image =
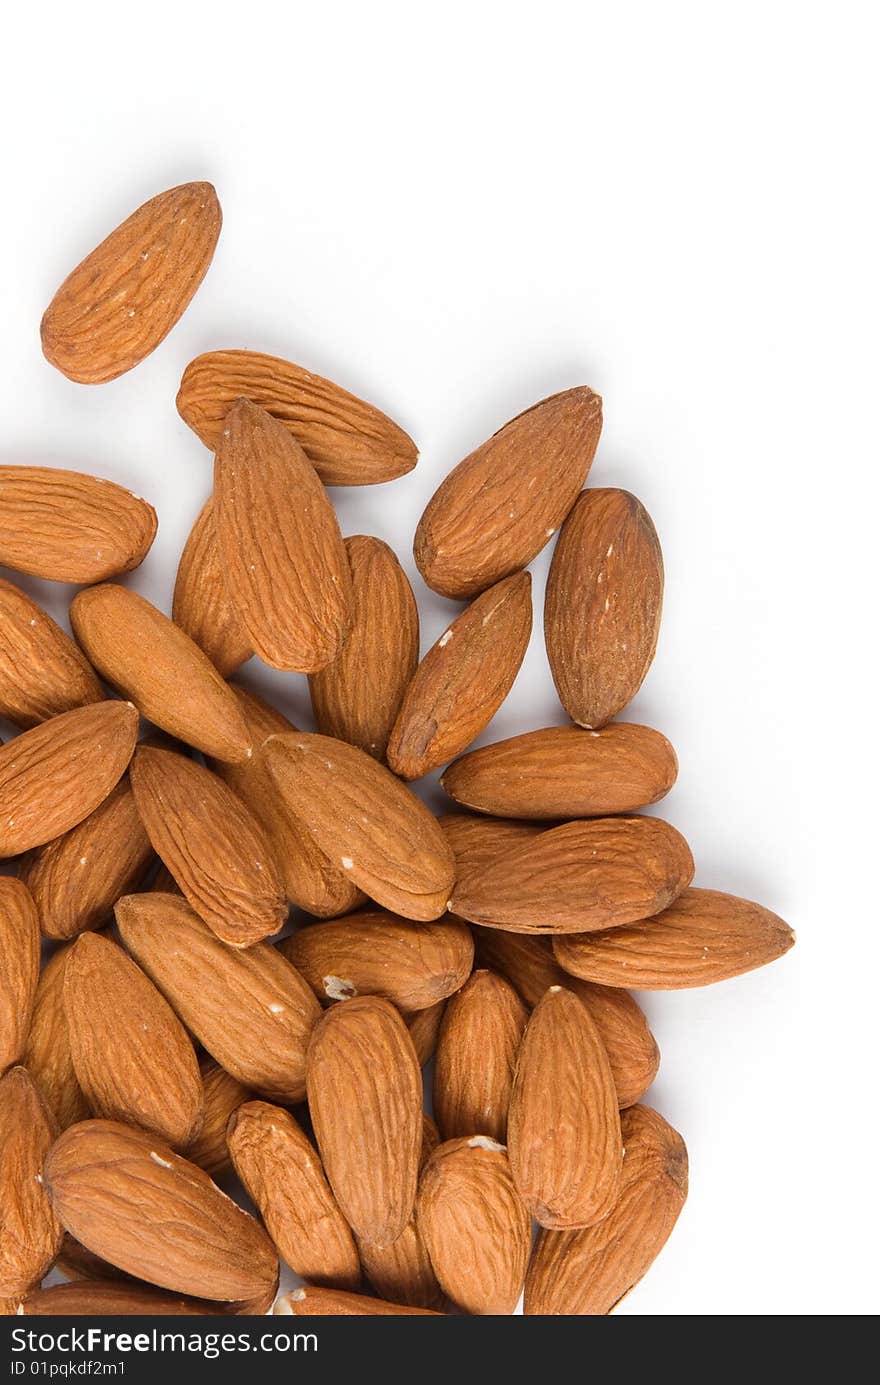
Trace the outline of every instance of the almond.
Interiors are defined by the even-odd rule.
[[[106,701],[63,713],[20,735],[0,750],[0,857],[14,856],[62,835],[89,816],[115,787],[131,759],[137,737],[138,715],[131,703]]]
[[[253,648],[265,662],[276,668],[312,673],[332,662],[341,650],[353,620],[353,599],[350,571],[336,516],[322,483],[296,439],[270,415],[246,399],[238,399],[227,414],[215,457],[213,514],[225,580]]]
[[[419,662],[419,621],[417,607],[409,580],[392,550],[379,539],[358,535],[344,541],[352,578],[354,609],[353,623],[345,645],[334,661],[308,679],[316,726],[321,733],[352,743],[381,761],[404,694]]]
[[[33,901],[26,887],[18,880],[3,876],[0,880],[0,1076],[8,1068],[22,1061],[32,1016],[40,969],[40,944],[39,921]]]
[[[181,555],[173,596],[172,615],[174,621],[207,656],[217,669],[226,677],[252,656],[253,651],[249,637],[234,605],[227,593],[213,515],[213,499],[209,499],[202,509],[190,533]]]
[[[516,1185],[535,1219],[544,1227],[558,1229],[591,1225],[609,1214],[621,1183],[622,1143],[616,1091],[601,1037],[585,1006],[570,991],[554,986],[538,1002],[526,1028],[520,1051],[508,1118],[508,1140],[511,1165]]]
[[[359,1239],[387,1246],[402,1233],[413,1212],[422,1138],[422,1080],[413,1044],[401,1018],[390,1002],[373,996],[356,998],[329,1009],[315,1027],[309,1047],[307,1077],[309,1106],[317,1142],[331,1187],[348,1223]]]
[[[449,907],[471,922],[523,932],[579,932],[618,926],[656,914],[676,898],[693,877],[693,860],[686,842],[674,828],[660,819],[634,816],[575,821],[548,830],[516,847],[484,868],[467,873],[456,885]]]
[[[308,985],[272,945],[260,942],[247,949],[231,949],[220,941],[181,897],[152,893],[125,897],[116,905],[116,920],[125,945],[165,996],[183,1023],[225,1070],[258,1094],[286,1103],[300,1102],[305,1094],[306,1044],[321,1010]]]
[[[596,1226],[574,1231],[543,1231],[538,1238],[526,1282],[524,1312],[528,1315],[604,1315],[610,1313],[647,1271],[667,1241],[687,1197],[688,1163],[684,1141],[656,1111],[637,1105],[621,1115],[625,1154],[620,1192],[608,1216]]]
[[[304,1286],[281,1296],[276,1303],[272,1313],[279,1315],[322,1316],[403,1315],[437,1315],[434,1311],[387,1302],[376,1298],[344,1291],[319,1287]]]
[[[359,1259],[350,1230],[328,1186],[315,1149],[291,1115],[279,1107],[256,1101],[240,1106],[229,1122],[228,1143],[235,1170],[262,1219],[283,1260],[297,1274],[313,1282],[341,1288],[358,1289],[361,1277]]]
[[[731,895],[707,889],[692,888],[685,891],[671,906],[648,920],[624,928],[575,936],[554,946],[557,960],[566,971],[607,986],[624,986],[647,990],[668,990],[694,987],[728,979],[758,968],[784,955],[794,945],[795,934],[783,920],[763,906]]]
[[[506,698],[522,662],[531,632],[531,577],[523,571],[501,581],[478,597],[445,631],[423,659],[407,689],[388,743],[388,763],[392,770],[407,780],[421,777],[464,750],[488,724]]]
[[[237,947],[247,946],[279,931],[287,919],[287,908],[279,874],[266,835],[257,819],[231,789],[210,770],[181,755],[162,749],[141,745],[132,759],[131,781],[138,812],[154,848],[173,875],[191,906],[222,940]]]
[[[127,1316],[222,1315],[225,1309],[206,1300],[173,1295],[139,1283],[111,1280],[57,1284],[33,1291],[22,1302],[19,1311],[23,1316]]]
[[[482,1133],[503,1144],[507,1137],[508,1108],[520,1042],[529,1014],[513,987],[504,978],[488,970],[476,970],[447,1006],[439,1037],[434,1076],[434,1109],[444,1140]]]
[[[60,713],[103,700],[104,694],[96,676],[77,647],[48,614],[17,586],[0,579],[0,715],[26,730]]]
[[[600,728],[633,700],[655,655],[662,606],[663,570],[661,550],[651,518],[636,497],[616,488],[585,491],[577,500],[560,534],[548,577],[545,602],[545,639],[550,667],[562,706],[575,723],[588,728]]]
[[[63,1129],[87,1118],[90,1110],[76,1078],[71,1052],[63,996],[64,974],[71,947],[67,946],[56,950],[45,964],[39,979],[25,1052],[24,1064],[59,1129]]]
[[[71,380],[91,385],[112,380],[137,365],[158,346],[186,309],[208,269],[220,234],[222,215],[214,188],[208,182],[192,182],[164,191],[143,204],[96,247],[65,279],[43,315],[40,331],[44,353],[48,361]]]
[[[444,1000],[428,1008],[404,1016],[405,1021],[416,1052],[419,1064],[423,1067],[434,1055],[444,1012],[446,1007],[446,1001]]]
[[[596,732],[570,727],[552,727],[519,735],[470,752],[448,768],[440,780],[446,794],[467,808],[505,818],[559,820],[629,813],[660,800],[671,789],[677,774],[677,757],[668,740],[660,733],[636,724],[613,723]]]
[[[454,855],[457,879],[476,873],[538,835],[543,829],[535,823],[508,821],[462,813],[441,815],[439,822]]]
[[[359,1246],[361,1262],[372,1287],[385,1300],[418,1308],[439,1309],[443,1307],[444,1297],[436,1279],[425,1244],[414,1215],[400,1235],[386,1247],[362,1241]],[[424,1115],[420,1168],[421,1170],[439,1143],[439,1132],[430,1117]]]
[[[72,948],[65,967],[64,1000],[73,1065],[79,1085],[95,1115],[134,1124],[177,1147],[189,1145],[201,1126],[203,1093],[197,1060],[189,1037],[165,999],[134,962],[113,941],[90,932],[79,938]]]
[[[187,1158],[214,1177],[229,1170],[231,1162],[226,1136],[230,1117],[243,1104],[254,1099],[253,1092],[228,1073],[210,1056],[204,1055],[199,1064],[203,1091],[203,1106],[204,1116],[201,1129],[195,1140],[189,1144],[184,1152]]]
[[[221,760],[238,761],[246,758],[251,747],[244,721],[230,689],[207,657],[189,637],[155,607],[136,593],[110,583],[79,592],[71,605],[70,616],[76,639],[104,678],[133,702],[152,723],[193,747]]]
[[[94,583],[133,570],[143,561],[157,533],[157,517],[152,506],[122,487],[103,478],[56,468],[0,465],[0,563],[24,573],[54,581],[74,583]]]
[[[314,924],[301,929],[279,945],[282,952],[303,975],[322,1002],[346,1000],[356,995],[382,995],[405,1012],[428,1008],[452,994],[468,979],[473,961],[473,940],[467,925],[452,919],[426,923],[410,921],[382,911],[351,914],[340,920]]]
[[[408,918],[428,921],[444,914],[454,881],[453,857],[437,821],[421,801],[393,775],[364,752],[328,737],[299,733],[271,737],[263,746],[267,765],[290,811],[298,814],[316,845],[377,903]]]
[[[68,1280],[80,1281],[118,1282],[129,1281],[130,1277],[89,1250],[68,1233],[65,1233],[61,1249],[53,1267],[54,1270],[64,1275]]]
[[[61,1245],[62,1229],[47,1196],[41,1175],[44,1158],[55,1136],[54,1123],[31,1078],[23,1067],[14,1067],[0,1081],[0,1299],[25,1296],[38,1283],[51,1266]]]

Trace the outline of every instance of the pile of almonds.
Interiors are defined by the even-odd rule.
[[[675,827],[638,811],[664,797],[677,776],[675,751],[659,731],[615,719],[637,692],[655,653],[664,577],[656,532],[642,504],[622,489],[583,489],[601,432],[601,399],[586,387],[563,391],[517,416],[451,471],[428,504],[415,534],[415,562],[429,588],[463,605],[421,661],[416,599],[395,553],[375,537],[342,538],[325,486],[388,482],[416,465],[413,441],[378,410],[296,365],[245,349],[203,354],[184,370],[177,409],[214,455],[214,487],[182,553],[170,617],[114,579],[142,563],[157,531],[153,507],[107,480],[51,468],[0,466],[0,562],[26,575],[82,585],[69,610],[75,642],[16,584],[0,581],[0,713],[22,731],[0,751],[0,853],[18,872],[0,878],[0,1303],[7,1313],[308,1314],[512,1313],[523,1290],[526,1314],[607,1314],[645,1273],[669,1236],[687,1194],[687,1154],[681,1137],[642,1100],[658,1068],[658,1048],[630,989],[676,989],[722,980],[779,958],[794,940],[786,924],[759,905],[690,884],[695,866]],[[46,358],[73,381],[106,382],[142,361],[177,321],[208,268],[222,223],[214,188],[197,182],[154,197],[115,231],[61,284],[41,323]],[[547,656],[568,725],[535,730],[468,752],[511,690],[531,633],[530,563],[557,532],[544,613]],[[229,677],[253,654],[275,669],[308,674],[317,732],[305,732]],[[451,811],[438,819],[408,785],[441,765]],[[234,1170],[257,1212],[251,1216],[212,1181]],[[281,1259],[306,1283],[275,1304]],[[422,1069],[433,1056],[433,1119],[424,1111]],[[305,915],[281,941],[291,907]],[[68,1282],[39,1287],[54,1266]]]

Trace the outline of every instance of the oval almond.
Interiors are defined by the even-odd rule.
[[[85,1119],[90,1114],[87,1102],[79,1086],[73,1064],[63,996],[64,974],[70,950],[70,945],[58,948],[47,960],[40,975],[25,1052],[24,1063],[60,1131]]]
[[[506,1143],[508,1111],[520,1042],[529,1013],[511,984],[492,971],[478,969],[447,1005],[437,1044],[433,1087],[435,1115],[444,1140],[479,1134],[486,1135],[502,1144]]]
[[[103,700],[104,694],[96,675],[74,643],[39,605],[12,583],[0,579],[0,715],[26,730],[60,713]]]
[[[14,1067],[0,1081],[0,1299],[20,1299],[39,1283],[54,1261],[62,1242],[62,1229],[40,1174],[56,1132],[54,1122],[28,1072],[23,1067]]]
[[[173,596],[172,619],[207,656],[220,673],[227,676],[250,658],[253,650],[248,634],[227,592],[213,514],[213,499],[209,498],[203,507],[188,537],[180,558]]]
[[[23,1059],[37,990],[40,967],[40,936],[38,915],[29,890],[17,879],[0,875],[0,1075]]]
[[[183,1151],[188,1159],[214,1177],[231,1169],[231,1160],[226,1137],[229,1120],[238,1107],[254,1099],[254,1093],[225,1070],[209,1055],[204,1055],[199,1063],[203,1092],[203,1122],[197,1137]]]

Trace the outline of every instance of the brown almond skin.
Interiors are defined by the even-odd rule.
[[[602,425],[602,399],[584,386],[550,396],[514,418],[449,473],[428,504],[418,524],[414,542],[415,561],[427,585],[440,594],[457,599],[470,598],[528,565],[561,525],[583,485],[595,454]]]
[[[166,616],[137,593],[111,583],[82,590],[71,604],[70,617],[76,639],[103,677],[132,702],[154,724],[180,740],[215,758],[234,762],[245,759],[251,746],[242,714],[226,683],[199,647]]]
[[[107,1120],[89,1120],[69,1129],[56,1141],[45,1162],[44,1181],[56,1213],[67,1229],[88,1248],[133,1276],[171,1291],[216,1300],[235,1301],[258,1297],[277,1282],[278,1259],[270,1240],[257,1222],[217,1188],[207,1175],[153,1135]]]
[[[106,701],[61,714],[15,738],[0,750],[0,857],[13,856],[41,845],[65,833],[89,816],[113,789],[125,771],[134,750],[138,727],[137,711],[129,702]]]
[[[535,823],[505,820],[478,816],[467,813],[442,814],[438,821],[454,854],[457,878],[461,879],[468,875],[483,870],[503,856],[534,838],[544,829]]]
[[[104,694],[98,679],[75,644],[42,608],[14,584],[0,579],[0,715],[26,730],[60,713],[103,700]]]
[[[545,640],[550,667],[562,706],[576,724],[588,728],[599,729],[617,715],[636,695],[654,658],[662,610],[663,566],[659,542],[649,514],[635,497],[621,489],[594,489],[582,493],[562,529],[552,561],[545,596]]]
[[[351,914],[340,920],[314,924],[299,930],[279,944],[280,950],[307,980],[321,1002],[347,1000],[356,995],[382,995],[405,1012],[429,1008],[458,990],[469,977],[473,961],[473,940],[468,927],[457,920],[447,919],[426,923],[416,922],[382,911]]]
[[[426,654],[407,689],[387,746],[388,766],[404,779],[418,779],[464,750],[490,722],[509,692],[523,660],[531,631],[531,576],[523,571],[501,581],[479,596],[450,626]]]
[[[304,1286],[280,1297],[273,1308],[274,1315],[323,1316],[410,1315],[438,1315],[434,1311],[393,1303],[364,1295],[320,1287]]]
[[[424,1067],[434,1054],[447,1001],[443,1000],[431,1007],[404,1016],[417,1056],[420,1066]]]
[[[259,1095],[287,1104],[301,1102],[305,1095],[306,1052],[310,1033],[321,1012],[312,990],[280,953],[268,943],[258,943],[247,949],[232,949],[219,940],[181,897],[153,892],[125,897],[116,906],[116,920],[125,945],[165,996],[183,1023],[225,1070]]]
[[[76,1281],[35,1290],[24,1299],[20,1306],[20,1315],[57,1317],[76,1316],[188,1316],[223,1315],[226,1310],[215,1302],[170,1294],[143,1284],[113,1280],[101,1281]]]
[[[322,670],[309,676],[309,688],[317,728],[321,733],[349,742],[383,762],[389,737],[406,690],[419,662],[419,611],[408,579],[392,549],[379,539],[358,534],[344,540],[352,578],[354,619],[347,640],[337,657]]]
[[[341,651],[353,621],[353,595],[349,566],[336,516],[325,490],[309,460],[293,436],[269,414],[246,399],[238,399],[227,414],[216,451],[214,473],[214,523],[227,586],[256,653],[273,668],[312,673],[332,662]]]
[[[73,1065],[63,997],[64,970],[71,949],[69,945],[58,949],[48,958],[40,974],[24,1056],[24,1063],[60,1131],[87,1118],[90,1113],[88,1105],[78,1083]]]
[[[608,1214],[617,1196],[621,1180],[622,1143],[616,1091],[602,1039],[586,1008],[572,992],[553,986],[536,1005],[523,1036],[509,1110],[508,1143],[512,1171],[518,1189],[533,1216],[544,1228],[559,1229],[592,1225]]]
[[[447,1005],[437,1047],[433,1086],[435,1115],[444,1141],[481,1133],[502,1144],[506,1144],[508,1111],[519,1046],[529,1013],[512,986],[504,978],[488,970],[477,970]]]
[[[605,1220],[585,1230],[540,1232],[526,1279],[524,1310],[525,1315],[605,1315],[611,1312],[650,1268],[672,1231],[686,1199],[688,1182],[688,1157],[683,1140],[659,1114],[646,1106],[635,1106],[621,1115],[625,1154],[621,1185],[617,1200]]]
[[[246,350],[225,350],[206,353],[194,359],[185,369],[177,397],[178,413],[213,452],[217,447],[225,418],[237,398],[246,397],[281,422],[303,448],[324,485],[349,486],[374,484],[391,480],[410,472],[416,464],[418,452],[411,438],[380,411],[331,382],[281,358]]]
[[[140,1127],[177,1148],[187,1146],[199,1132],[203,1116],[203,1091],[196,1054],[185,1029],[156,987],[118,945],[107,938],[89,932],[74,942],[64,972],[64,1002],[72,1060],[79,1084],[94,1115]]]
[[[143,745],[135,752],[130,777],[138,812],[154,848],[172,874],[190,904],[222,941],[243,948],[279,931],[287,919],[287,906],[275,859],[261,825],[241,799],[210,770],[175,752]]]
[[[225,678],[251,657],[253,650],[249,637],[233,603],[227,594],[213,516],[213,499],[209,498],[203,507],[189,535],[180,558],[173,597],[172,619],[205,654]]]
[[[433,1270],[428,1252],[414,1215],[400,1236],[386,1247],[362,1241],[359,1246],[361,1262],[371,1286],[380,1297],[393,1303],[426,1309],[443,1309],[445,1300]],[[420,1163],[420,1171],[440,1142],[439,1132],[432,1119],[425,1114],[423,1118],[423,1133]]]
[[[35,1001],[40,969],[40,942],[39,921],[32,897],[24,884],[14,878],[2,876],[0,880],[0,1075],[23,1059]]]
[[[473,751],[451,764],[440,780],[446,794],[468,809],[504,818],[561,820],[631,813],[664,797],[677,779],[677,758],[669,741],[660,733],[636,724],[613,723],[596,732],[573,727],[552,727],[519,735]]]
[[[230,1118],[241,1105],[254,1099],[254,1092],[228,1073],[210,1055],[204,1055],[199,1064],[203,1090],[203,1121],[201,1129],[195,1140],[188,1145],[184,1152],[188,1159],[202,1168],[213,1177],[230,1170],[232,1166],[226,1135]]]
[[[39,1174],[56,1133],[54,1122],[28,1072],[23,1067],[14,1067],[0,1081],[0,1299],[22,1298],[39,1283],[52,1264],[61,1246],[62,1229]]]
[[[693,877],[694,862],[686,842],[674,828],[657,818],[633,816],[575,821],[552,828],[495,860],[483,869],[467,873],[457,882],[449,907],[473,923],[529,933],[573,933],[616,927],[659,913],[679,895]]]
[[[190,182],[155,195],[112,231],[64,280],[44,313],[40,329],[43,352],[48,361],[71,380],[92,385],[112,380],[135,366],[158,346],[186,309],[210,265],[221,229],[222,215],[214,188],[208,182]]]
[[[464,1313],[486,1315],[510,1315],[514,1310],[523,1285],[532,1241],[529,1215],[516,1189],[505,1147],[485,1136],[477,1135],[443,1142],[428,1160],[419,1183],[417,1221],[439,1282],[452,1302]]]
[[[606,986],[625,986],[645,990],[673,990],[702,986],[743,974],[780,958],[795,944],[795,934],[781,918],[756,903],[714,890],[689,888],[666,910],[642,922],[619,929],[574,936],[553,945],[557,960],[565,971]]]
[[[315,1149],[292,1116],[280,1107],[253,1101],[238,1108],[229,1121],[228,1144],[235,1171],[255,1205],[284,1262],[299,1275],[316,1284],[356,1290],[361,1280],[360,1262],[351,1232],[330,1190]]]
[[[413,1212],[423,1132],[421,1074],[412,1041],[398,1012],[384,998],[358,997],[329,1009],[315,1027],[309,1047],[307,1075],[309,1109],[328,1180],[350,1226],[359,1239],[387,1246],[403,1232]]]
[[[68,1233],[65,1233],[61,1249],[52,1269],[73,1281],[128,1282],[130,1277],[89,1250]]]
[[[104,478],[57,468],[0,465],[0,563],[18,571],[49,580],[73,583],[94,583],[138,568],[152,545],[158,527],[154,507],[122,487]]]
[[[406,917],[429,922],[445,913],[454,880],[453,855],[435,818],[421,801],[388,770],[362,751],[331,738],[297,732],[271,737],[263,746],[267,767],[290,811],[296,814],[308,805],[301,820],[318,848],[345,871],[351,881],[383,907]]]

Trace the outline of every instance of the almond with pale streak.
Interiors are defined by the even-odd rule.
[[[0,715],[26,730],[60,713],[103,700],[104,694],[96,675],[72,640],[38,604],[12,583],[0,579]]]
[[[24,884],[14,878],[2,876],[0,880],[0,1076],[8,1068],[22,1061],[30,1028],[40,970],[40,940],[39,921],[32,897]]]
[[[0,1300],[21,1298],[39,1283],[52,1264],[61,1246],[62,1228],[50,1202],[42,1177],[43,1161],[55,1137],[55,1124],[28,1072],[23,1067],[13,1067],[0,1081]]]
[[[508,1111],[519,1046],[529,1013],[511,984],[493,971],[477,970],[447,1005],[437,1047],[433,1086],[435,1114],[444,1139],[481,1134],[506,1144]]]
[[[222,675],[228,676],[252,656],[253,650],[248,634],[227,591],[213,517],[213,499],[209,498],[203,507],[189,535],[180,558],[173,596],[172,619],[207,656]]]

